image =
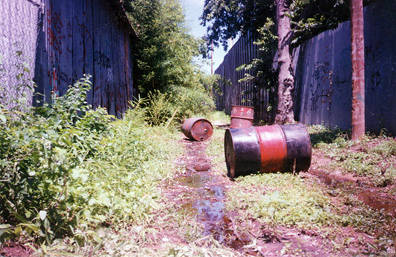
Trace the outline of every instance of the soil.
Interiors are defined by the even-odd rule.
[[[33,253],[32,249],[26,247],[16,242],[9,242],[9,243],[5,245],[1,250],[0,248],[0,256],[15,257],[29,257]]]
[[[186,171],[175,177],[173,185],[168,185],[164,190],[168,196],[168,201],[178,206],[183,210],[196,214],[200,223],[204,226],[204,235],[211,235],[220,243],[234,250],[236,255],[250,256],[356,256],[375,254],[372,249],[368,249],[367,243],[375,244],[372,236],[358,231],[350,227],[339,228],[337,235],[329,239],[315,231],[307,231],[295,228],[282,227],[272,228],[255,220],[240,220],[236,213],[228,212],[224,207],[226,199],[224,192],[235,183],[224,174],[219,174],[211,164],[211,157],[205,154],[205,149],[211,141],[203,142],[191,141],[183,137],[179,143],[185,146],[185,154],[174,162],[186,167]],[[379,187],[373,184],[366,178],[338,172],[326,173],[322,167],[333,161],[314,149],[311,167],[308,172],[298,174],[311,181],[322,184],[330,194],[338,189],[357,194],[358,199],[374,209],[383,209],[396,217],[396,197],[387,193],[396,185],[385,185],[385,187]],[[339,251],[333,246],[337,244],[341,246]],[[336,194],[334,200],[337,200]],[[347,247],[343,246],[347,243]]]
[[[173,162],[183,170],[179,174],[162,186],[162,193],[167,197],[167,203],[176,207],[178,212],[183,212],[190,217],[195,217],[202,226],[203,233],[202,237],[211,236],[219,243],[235,252],[235,256],[353,256],[372,255],[376,256],[379,254],[368,248],[367,243],[375,244],[373,237],[349,227],[339,229],[336,236],[328,237],[314,230],[306,230],[290,227],[281,227],[273,228],[256,220],[241,220],[236,213],[227,211],[224,206],[227,200],[225,192],[236,183],[217,170],[217,166],[212,164],[214,158],[204,153],[211,140],[200,142],[190,140],[181,135],[181,139],[177,142],[185,149],[184,154]],[[313,148],[312,164],[308,172],[300,173],[299,175],[314,183],[320,183],[337,202],[337,189],[356,194],[358,199],[374,209],[383,209],[391,215],[396,216],[396,196],[388,193],[396,188],[395,182],[379,187],[366,178],[343,173],[339,171],[328,173],[322,168],[334,161]],[[13,242],[0,250],[0,256],[16,256],[25,257],[31,254],[30,250]],[[186,243],[186,240],[172,231],[168,231],[162,236],[171,242],[178,243]],[[328,234],[333,233],[330,227]],[[340,245],[339,249],[333,245]]]

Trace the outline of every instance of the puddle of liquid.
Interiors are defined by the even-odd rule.
[[[189,176],[185,176],[177,178],[177,181],[181,183],[181,185],[189,187],[196,188],[204,187],[206,183],[212,180],[212,179],[209,175],[201,174],[196,173],[198,174],[193,174]]]
[[[363,202],[367,205],[374,209],[379,210],[383,209],[388,213],[396,215],[396,201],[382,197],[379,195],[369,191],[364,191],[366,192],[363,192],[358,195],[358,199]]]
[[[218,199],[224,199],[225,197],[223,190],[224,189],[220,186],[214,186],[212,187],[211,188],[211,189],[213,193],[217,200]]]
[[[225,198],[224,187],[220,181],[211,173],[211,160],[205,155],[206,144],[198,142],[187,143],[185,161],[186,173],[182,176],[176,179],[176,183],[189,187],[188,192],[192,195],[187,194],[185,199],[191,200],[181,206],[180,211],[188,215],[197,219],[204,227],[203,236],[210,235],[220,243],[233,247],[236,249],[242,247],[245,243],[235,237],[230,220],[225,214],[225,207],[224,200]]]
[[[395,199],[384,197],[374,190],[369,190],[361,185],[363,185],[360,181],[355,182],[347,179],[348,178],[338,178],[335,176],[331,176],[331,174],[327,174],[320,172],[313,173],[318,176],[321,182],[332,188],[336,189],[340,188],[346,190],[354,189],[354,190],[358,189],[358,191],[365,190],[357,194],[357,198],[368,206],[374,209],[379,210],[383,209],[385,211],[390,214],[396,215],[396,203]]]
[[[215,222],[221,220],[223,216],[223,213],[224,203],[220,202],[214,202],[212,203],[208,200],[198,200],[198,201],[194,203],[194,206],[197,210],[199,214],[203,215],[203,217],[204,221]]]
[[[224,210],[224,203],[219,201],[212,202],[208,200],[199,200],[194,203],[194,206],[197,210],[198,214],[198,218],[204,226],[204,230],[203,235],[212,235],[215,239],[221,243],[223,243],[225,239],[226,234],[225,230],[224,215],[223,208]]]

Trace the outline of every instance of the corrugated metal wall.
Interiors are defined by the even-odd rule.
[[[51,101],[51,94],[63,95],[69,86],[85,74],[92,74],[93,87],[88,96],[88,102],[95,107],[101,106],[107,108],[110,114],[120,116],[125,111],[128,101],[132,100],[133,88],[132,68],[133,68],[132,54],[133,32],[126,19],[125,15],[122,11],[120,1],[96,0],[0,0],[1,24],[0,54],[2,58],[2,67],[7,70],[2,73],[1,80],[11,89],[16,90],[17,81],[13,81],[18,60],[22,59],[27,61],[30,69],[30,75],[37,84],[37,91],[43,94],[46,102]],[[15,53],[19,51],[23,54],[18,57]]]
[[[351,129],[351,98],[352,94],[351,81],[351,51],[350,22],[344,22],[335,30],[325,32],[306,42],[294,51],[295,77],[295,118],[305,124],[323,124],[333,127],[337,126],[343,129]],[[365,62],[366,98],[366,130],[378,133],[382,128],[386,128],[390,133],[396,134],[396,48],[394,44],[396,37],[396,17],[393,13],[396,9],[396,2],[392,0],[383,0],[370,5],[365,8]],[[237,66],[232,64],[237,60],[236,56],[243,51],[236,52],[231,49],[216,73],[223,75],[234,83],[234,87],[223,87],[224,102],[219,110],[225,109],[229,113],[231,104],[239,103],[235,100],[240,99],[241,85],[236,86],[234,77],[239,73],[234,71]],[[256,112],[260,112],[260,116],[254,118],[265,120],[265,110],[268,103],[268,98],[263,97],[259,104],[254,106]],[[256,50],[247,45],[252,43],[247,41],[242,48]],[[258,97],[265,95],[260,93]]]
[[[296,118],[306,124],[324,124],[332,127],[336,126],[346,129],[351,129],[351,113],[352,95],[351,76],[352,72],[351,61],[351,36],[350,22],[345,22],[333,31],[327,31],[304,43],[295,53],[296,67]],[[365,7],[365,78],[366,130],[378,133],[382,128],[386,128],[390,133],[396,134],[396,51],[394,44],[396,37],[396,17],[394,13],[396,9],[396,2],[392,0],[383,0]]]

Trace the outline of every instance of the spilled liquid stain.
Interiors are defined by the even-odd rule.
[[[209,175],[195,174],[191,174],[177,178],[177,180],[181,185],[194,188],[199,188],[204,187],[207,182],[211,181],[211,177]]]
[[[396,201],[393,199],[388,198],[372,192],[370,191],[365,191],[357,195],[358,199],[363,202],[367,205],[374,209],[387,211],[386,212],[388,213],[396,216]]]
[[[352,194],[356,195],[358,200],[362,202],[371,208],[377,210],[383,210],[389,214],[396,216],[396,199],[388,196],[383,195],[378,188],[367,185],[356,178],[351,177],[347,177],[340,174],[334,174],[328,173],[321,171],[315,170],[311,170],[311,173],[317,176],[322,183],[333,189],[341,189],[347,192],[351,192]]]
[[[240,221],[236,221],[238,216],[237,214],[226,210],[225,203],[227,199],[225,194],[226,186],[230,181],[226,177],[219,174],[213,168],[210,158],[206,155],[205,150],[211,141],[205,141],[201,142],[197,141],[183,140],[185,151],[182,157],[174,162],[185,170],[177,177],[175,177],[170,187],[173,188],[172,195],[179,207],[178,211],[201,224],[202,232],[202,238],[206,244],[213,244],[211,238],[215,239],[218,243],[243,253],[247,256],[262,256],[257,252],[243,248],[250,243],[252,239],[252,235],[248,233],[247,227],[251,228],[251,224],[240,224]]]
[[[215,239],[221,243],[224,243],[228,233],[227,229],[228,225],[226,222],[228,219],[225,215],[224,211],[225,207],[224,201],[225,199],[224,187],[213,173],[210,160],[205,151],[209,142],[190,141],[186,140],[185,142],[186,148],[185,155],[185,173],[180,176],[176,179],[176,183],[187,188],[186,192],[190,192],[191,196],[189,201],[181,206],[181,211],[187,213],[194,215],[198,221],[202,224],[204,229],[203,236],[207,236],[212,235]]]

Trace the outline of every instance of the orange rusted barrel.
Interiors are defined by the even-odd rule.
[[[232,106],[231,115],[231,119],[230,128],[244,128],[252,126],[253,122],[254,114],[254,109],[253,107],[243,106]]]
[[[260,172],[274,172],[283,171],[286,166],[287,154],[287,150],[285,136],[282,129],[280,125],[273,125],[271,126],[261,126],[255,127],[259,138],[261,162],[260,168]]]
[[[243,128],[226,129],[224,142],[225,156],[227,168],[228,176],[232,178],[237,176],[259,171],[263,173],[270,172],[277,172],[306,171],[309,169],[311,161],[311,144],[308,132],[303,124],[293,124],[289,125],[281,125],[262,126]]]
[[[186,120],[185,120],[182,126],[182,131],[186,137],[187,137],[192,140],[200,141],[204,141],[210,138],[213,134],[213,127],[211,123],[208,120],[200,118],[190,118]]]

